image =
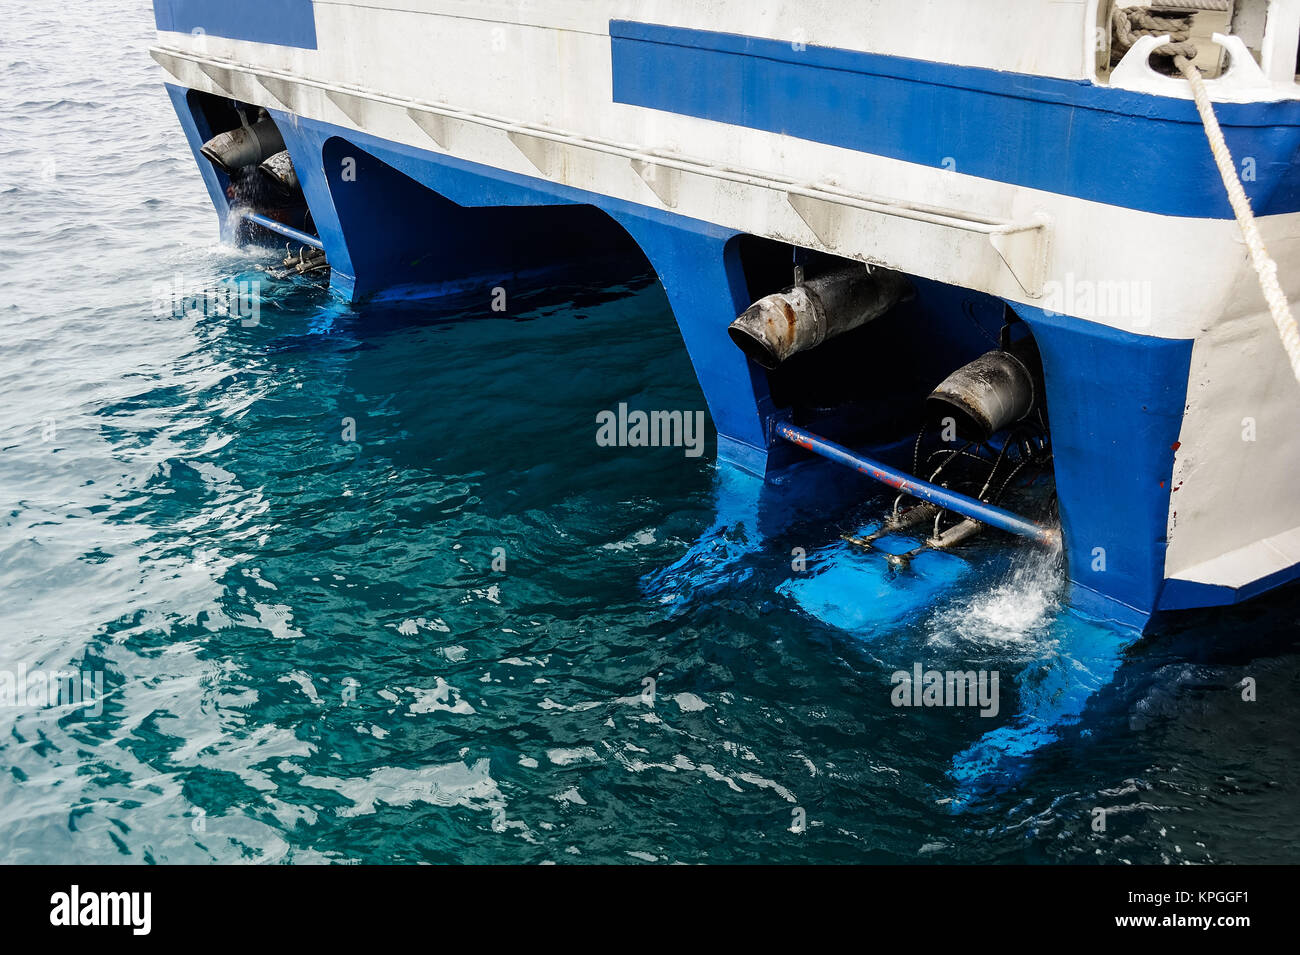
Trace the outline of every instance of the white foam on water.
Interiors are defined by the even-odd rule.
[[[950,644],[957,640],[981,646],[1000,648],[1038,645],[1045,639],[1048,629],[1061,607],[1065,583],[1064,565],[1061,553],[1027,550],[1016,556],[1007,574],[987,589],[954,602],[934,615],[926,627],[930,631],[927,643]]]
[[[565,766],[583,762],[597,761],[601,760],[594,749],[588,746],[582,746],[571,748],[555,748],[547,751],[547,757],[552,764],[559,766]]]
[[[682,712],[699,712],[711,706],[695,694],[686,692],[676,694],[673,698]]]
[[[307,774],[300,779],[304,786],[339,793],[353,805],[335,810],[338,817],[345,818],[376,813],[381,805],[401,807],[422,803],[443,807],[462,807],[504,815],[506,800],[489,772],[489,759],[483,758],[470,765],[459,763],[426,766],[416,769],[383,766],[364,777],[333,778]]]
[[[620,541],[603,544],[601,549],[617,551],[632,550],[639,546],[643,546],[655,543],[656,539],[653,528],[644,528],[629,535]]]
[[[408,707],[408,714],[415,715],[434,712],[447,712],[463,715],[473,715],[476,711],[473,706],[463,699],[459,690],[440,677],[436,677],[435,686],[431,688],[409,687],[404,688],[414,694],[416,698]]]

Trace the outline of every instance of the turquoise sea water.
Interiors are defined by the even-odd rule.
[[[809,467],[767,491],[713,466],[713,433],[699,459],[674,449],[597,446],[595,414],[613,408],[705,409],[662,292],[645,271],[512,285],[504,314],[471,293],[437,303],[391,300],[348,309],[308,282],[270,282],[261,271],[276,255],[218,245],[213,215],[151,59],[150,5],[123,0],[61,7],[17,0],[0,51],[0,504],[0,698],[5,673],[80,669],[104,679],[99,706],[53,708],[0,699],[0,860],[11,862],[865,862],[1296,862],[1300,659],[1294,589],[1235,610],[1185,615],[1141,642],[1070,613],[1058,561],[992,538],[897,573],[838,539],[881,513],[890,501],[848,476]],[[891,675],[922,667],[998,672],[1000,712],[893,706]],[[258,324],[216,314],[154,314],[159,285],[193,292],[261,280]],[[1245,679],[1255,680],[1257,702],[1242,701]]]

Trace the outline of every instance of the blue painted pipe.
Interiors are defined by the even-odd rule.
[[[317,237],[279,222],[261,214],[248,211],[240,211],[239,215],[243,218],[291,240],[323,251],[323,242]]]
[[[912,496],[935,504],[991,526],[1032,540],[1044,546],[1055,547],[1061,543],[1059,529],[1047,527],[1000,508],[920,479],[863,456],[787,422],[779,422],[775,428],[776,435],[790,442],[837,463],[850,467],[880,482]]]

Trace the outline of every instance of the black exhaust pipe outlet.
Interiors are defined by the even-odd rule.
[[[854,329],[882,315],[913,292],[911,285],[902,274],[883,269],[871,269],[856,263],[795,285],[756,301],[729,326],[728,333],[734,343],[752,360],[765,369],[772,369],[793,355],[815,347],[826,340]]]
[[[288,150],[282,150],[269,157],[259,165],[259,169],[276,187],[279,191],[287,195],[293,195],[300,191],[300,184]]]
[[[227,174],[232,174],[243,167],[259,164],[271,156],[284,150],[285,144],[274,122],[268,117],[250,125],[241,126],[215,136],[201,147],[201,153]]]
[[[1036,344],[1030,336],[1015,343],[987,353],[950,374],[925,400],[930,421],[936,423],[952,418],[959,437],[979,443],[987,442],[993,435],[1027,416],[1040,400],[1043,388],[1041,362]]]

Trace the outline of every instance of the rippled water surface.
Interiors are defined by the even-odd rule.
[[[0,705],[0,859],[13,862],[130,861],[672,862],[1295,861],[1300,669],[1295,590],[1231,611],[1188,615],[1141,642],[1077,617],[1065,606],[1058,562],[993,539],[899,572],[839,541],[888,505],[854,483],[854,505],[827,505],[849,480],[812,467],[765,491],[711,463],[673,449],[607,449],[594,443],[596,412],[617,407],[705,408],[663,295],[648,273],[512,287],[509,311],[493,314],[482,297],[344,307],[309,283],[266,280],[273,252],[219,246],[213,214],[152,60],[149,3],[50,4],[16,0],[0,48],[0,501],[0,671],[82,669],[106,681],[98,706]],[[1000,712],[892,706],[891,674],[914,667],[998,671]],[[238,280],[263,280],[258,325],[214,314],[154,314],[157,283],[200,291]],[[1241,700],[1246,678],[1256,681],[1258,702]]]

